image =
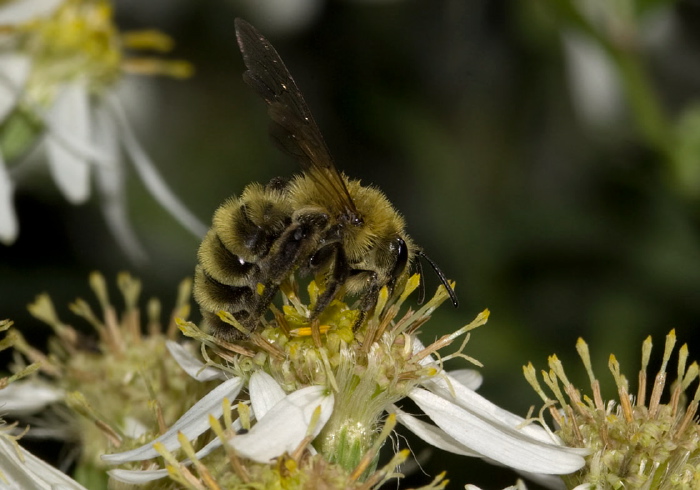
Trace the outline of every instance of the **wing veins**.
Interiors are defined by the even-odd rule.
[[[236,19],[235,23],[238,42],[247,70],[243,75],[244,81],[264,99],[268,106],[268,113],[272,121],[270,129],[270,133],[279,149],[296,159],[302,167],[315,182],[338,212],[352,215],[356,217],[358,213],[342,176],[335,166],[332,157],[323,137],[298,87],[274,47],[252,25],[241,19]]]

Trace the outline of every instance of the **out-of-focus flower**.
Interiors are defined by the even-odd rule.
[[[84,487],[57,469],[38,458],[20,446],[17,442],[17,437],[10,435],[9,431],[12,427],[4,426],[0,418],[0,488],[7,490],[86,490]]]
[[[114,23],[111,4],[106,0],[10,0],[0,5],[0,241],[8,244],[14,241],[19,231],[13,206],[14,184],[22,171],[22,165],[13,165],[43,134],[51,175],[69,203],[79,204],[89,198],[91,174],[93,170],[105,217],[117,241],[136,260],[144,259],[145,254],[129,223],[126,205],[123,154],[128,157],[147,188],[158,202],[195,235],[202,236],[207,229],[179,200],[165,184],[131,129],[116,93],[116,88],[126,74],[163,75],[179,78],[190,76],[192,69],[188,63],[151,57],[134,58],[125,55],[126,48],[166,52],[172,48],[172,39],[156,31],[120,32]]]
[[[56,335],[50,339],[48,355],[31,346],[17,328],[11,328],[9,322],[0,325],[0,331],[6,330],[6,337],[0,341],[0,347],[11,347],[16,351],[13,379],[0,380],[0,396],[0,410],[5,418],[32,423],[25,437],[29,439],[56,439],[79,448],[76,474],[90,472],[106,480],[105,466],[99,455],[125,444],[140,444],[162,433],[212,387],[211,383],[195,381],[184,372],[167,352],[166,341],[178,334],[174,319],[188,316],[191,281],[185,281],[181,286],[175,308],[165,329],[160,322],[161,310],[160,303],[154,299],[148,303],[148,321],[143,323],[138,304],[142,284],[127,274],[120,274],[118,282],[126,307],[121,313],[112,305],[104,278],[96,273],[91,275],[90,282],[102,309],[102,315],[95,314],[86,300],[78,299],[71,306],[72,311],[84,319],[95,329],[96,340],[67,324],[59,318],[48,295],[42,295],[29,307],[32,314],[52,327]],[[6,470],[0,457],[0,471]]]
[[[556,356],[549,357],[549,372],[542,371],[542,378],[553,395],[553,400],[541,387],[531,363],[523,369],[527,379],[546,403],[558,427],[555,433],[570,446],[588,448],[591,454],[586,457],[586,465],[577,472],[564,477],[567,488],[594,489],[598,488],[675,489],[700,488],[700,426],[696,418],[700,393],[698,388],[691,397],[688,390],[698,377],[699,369],[696,361],[688,366],[688,349],[686,344],[680,348],[678,356],[677,379],[671,384],[668,401],[662,404],[662,397],[667,381],[667,367],[676,342],[675,332],[671,331],[666,340],[661,367],[655,378],[648,398],[648,367],[652,346],[650,337],[643,343],[641,368],[638,375],[638,387],[636,397],[631,394],[628,379],[622,374],[615,356],[611,354],[608,364],[618,390],[618,400],[604,401],[599,382],[594,373],[587,345],[581,338],[576,345],[590,381],[591,395],[586,396],[568,380],[561,363]]]
[[[252,23],[266,31],[281,34],[300,31],[306,28],[320,17],[324,9],[325,0],[234,0],[246,11],[246,17],[250,17]],[[353,0],[357,3],[375,4],[398,2],[402,0]]]
[[[172,343],[168,348],[184,369],[193,376],[210,379],[218,370],[230,378],[202,399],[161,437],[133,450],[103,457],[113,464],[131,463],[132,469],[112,470],[112,478],[132,483],[171,475],[175,469],[201,462],[208,478],[220,483],[232,474],[244,483],[247,472],[233,464],[225,469],[202,458],[226,454],[246,468],[280,466],[273,461],[287,461],[290,454],[296,465],[309,463],[319,454],[330,465],[360,481],[372,474],[385,426],[381,421],[387,413],[434,446],[462,455],[483,457],[530,473],[559,474],[574,472],[584,464],[580,451],[565,448],[555,436],[517,416],[496,407],[462,383],[479,378],[462,371],[453,376],[443,370],[441,362],[454,357],[470,358],[461,353],[467,339],[458,351],[437,360],[432,355],[487,321],[488,311],[483,312],[475,321],[425,347],[417,338],[416,331],[448,296],[442,286],[434,298],[418,310],[399,315],[404,300],[419,285],[418,275],[410,278],[404,292],[393,302],[384,288],[375,311],[357,332],[352,331],[359,311],[336,299],[312,324],[308,319],[319,293],[313,281],[309,288],[309,305],[301,302],[291,281],[282,287],[286,300],[282,312],[272,307],[276,319],[260,332],[246,332],[247,340],[234,345],[200,331],[193,323],[181,323],[181,330],[202,343],[207,362],[199,361]],[[218,431],[216,419],[223,415],[232,418],[230,399],[235,398],[244,386],[248,387],[250,408],[238,403],[238,420],[226,423],[227,431]],[[408,396],[437,424],[431,425],[402,411],[395,404]],[[168,468],[155,468],[152,459],[182,447],[189,461],[168,460]],[[234,318],[222,311],[218,315],[234,328],[246,331]],[[212,431],[219,438],[205,437],[211,444],[203,445],[194,439]]]

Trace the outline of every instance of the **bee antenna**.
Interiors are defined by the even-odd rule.
[[[443,285],[446,289],[455,308],[458,307],[458,300],[456,295],[446,276],[434,261],[427,256],[423,251],[418,251],[417,254],[420,258],[424,258],[428,262],[435,272]],[[424,298],[424,289],[422,271],[422,267],[418,261],[419,266],[419,270],[421,273],[421,287],[423,290],[422,294]]]

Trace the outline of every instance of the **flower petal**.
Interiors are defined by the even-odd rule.
[[[146,435],[149,429],[148,427],[137,419],[131,416],[126,416],[122,424],[121,430],[125,436],[133,439],[137,439],[141,437]]]
[[[425,388],[454,404],[484,419],[497,421],[507,427],[516,427],[524,423],[524,419],[499,407],[459,382],[447,373],[443,373],[441,376],[437,376],[423,384]],[[557,438],[553,440],[553,436],[538,425],[532,424],[523,425],[519,431],[535,439],[548,444],[554,443],[561,444]]]
[[[525,483],[521,481],[523,480],[518,480],[518,482],[514,485],[506,487],[502,490],[527,490]],[[470,484],[466,484],[468,485],[465,485],[465,490],[481,490],[481,488],[475,485]]]
[[[514,425],[505,424],[499,418],[490,418],[487,414],[470,411],[442,397],[423,389],[416,388],[410,392],[409,397],[443,430],[461,444],[485,457],[513,468],[534,473],[553,474],[567,474],[577,470],[585,464],[584,458],[571,449],[534,439]]]
[[[167,477],[169,473],[167,469],[143,470],[135,470],[113,469],[107,472],[112,479],[122,482],[134,485],[139,485]]]
[[[111,113],[99,103],[94,108],[94,134],[93,139],[96,150],[107,157],[112,163],[100,161],[95,166],[96,184],[100,198],[101,209],[112,234],[121,247],[136,264],[144,263],[147,259],[147,255],[130,222],[128,212],[125,181],[125,169],[120,153],[118,129]]]
[[[22,92],[23,86],[29,74],[30,68],[30,61],[28,57],[13,53],[2,53],[0,56],[0,73],[2,73],[2,77],[0,77],[0,123],[4,120],[15,106]]]
[[[14,415],[30,415],[44,408],[50,404],[63,399],[65,391],[42,381],[36,378],[30,378],[11,383],[3,389],[0,389],[0,413]]]
[[[49,166],[54,180],[68,201],[74,204],[79,204],[87,200],[89,196],[89,164],[87,156],[82,152],[81,147],[91,147],[90,134],[91,129],[88,91],[85,83],[74,83],[65,87],[47,113],[46,121],[49,126],[49,137],[45,140],[49,159]]]
[[[434,425],[425,422],[393,406],[393,411],[397,417],[397,421],[406,427],[412,432],[431,445],[438,448],[455,454],[472,457],[477,457],[481,456],[480,454],[469,450],[462,444]]]
[[[476,391],[480,387],[483,382],[483,377],[479,371],[472,369],[460,369],[447,372],[450,377],[469,389]]]
[[[296,391],[288,395],[267,412],[265,416],[254,425],[248,433],[235,436],[228,443],[241,456],[262,463],[268,463],[274,458],[278,457],[284,453],[293,451],[307,435],[317,407],[320,407],[320,416],[311,434],[314,438],[321,430],[332,414],[334,402],[334,394],[328,394],[327,388],[318,386],[311,386]]]
[[[168,340],[166,346],[173,357],[178,364],[188,375],[197,380],[203,382],[218,379],[226,379],[225,374],[220,370],[212,366],[208,366],[195,357],[185,346],[174,341]]]
[[[608,128],[620,120],[624,105],[624,94],[617,69],[613,61],[605,50],[595,41],[586,36],[567,29],[562,36],[571,101],[574,109],[583,121],[596,128]]]
[[[0,242],[6,245],[10,245],[15,241],[19,231],[17,218],[14,205],[14,185],[6,168],[2,154],[0,152]]]
[[[0,472],[2,476],[0,480],[0,488],[8,490],[86,490],[84,487],[57,469],[38,458],[17,444],[10,442],[7,438],[0,436]]]
[[[188,230],[196,236],[201,238],[205,235],[208,229],[179,199],[167,185],[157,170],[155,165],[139,143],[128,121],[124,110],[116,96],[112,96],[109,100],[112,112],[119,127],[125,150],[133,162],[134,166],[142,181],[155,200]]]
[[[167,477],[169,473],[167,469],[139,470],[131,470],[116,469],[107,471],[111,477],[122,482],[133,484],[141,484]],[[197,459],[201,459],[208,455],[223,444],[219,438],[215,438],[196,453]],[[234,430],[241,429],[240,421],[236,420],[233,425]],[[188,458],[181,463],[187,466],[192,464],[191,460]]]
[[[257,420],[261,420],[265,415],[271,409],[285,397],[285,392],[271,376],[263,371],[257,371],[250,377],[249,388],[250,396],[253,412]]]
[[[210,428],[209,421],[209,415],[219,418],[223,414],[222,402],[224,398],[234,399],[238,394],[244,383],[244,379],[236,377],[222,383],[202,398],[176,422],[170,428],[167,432],[147,444],[133,450],[115,454],[103,455],[101,459],[110,464],[120,464],[125,462],[151,459],[160,455],[153,447],[154,443],[161,442],[167,450],[172,451],[179,447],[178,433],[182,432],[190,441]]]

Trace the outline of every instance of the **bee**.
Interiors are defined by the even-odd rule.
[[[403,218],[379,189],[350,179],[338,171],[319,129],[298,87],[275,49],[253,26],[241,19],[235,19],[237,40],[247,69],[243,75],[244,81],[265,100],[271,120],[270,134],[278,147],[298,161],[303,172],[289,179],[275,178],[265,185],[254,183],[247,186],[239,197],[231,197],[215,211],[212,225],[199,248],[193,295],[200,306],[205,325],[214,336],[231,341],[242,340],[246,335],[219,318],[217,312],[226,311],[251,332],[256,329],[282,283],[293,274],[314,275],[323,287],[311,316],[312,321],[337,297],[348,295],[358,296],[359,317],[354,328],[359,327],[376,304],[380,290],[386,286],[391,293],[407,280],[411,266],[417,257],[424,257],[435,271],[457,307],[456,296],[443,273],[407,235]]]

